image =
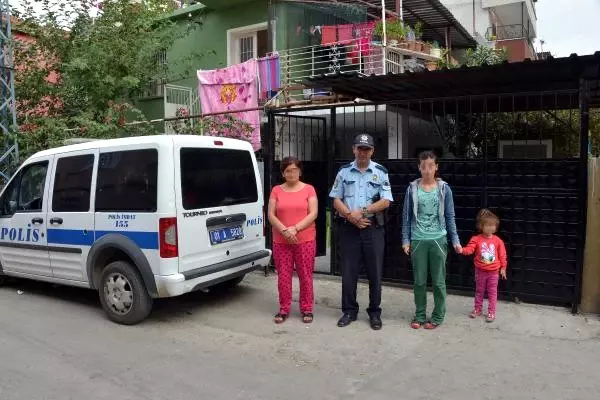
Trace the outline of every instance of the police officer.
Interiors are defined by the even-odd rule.
[[[374,150],[374,141],[371,135],[362,134],[355,137],[353,149],[355,161],[342,167],[339,171],[330,194],[337,214],[338,233],[341,255],[342,287],[342,307],[343,315],[338,322],[339,327],[347,326],[357,319],[359,307],[356,299],[357,283],[361,261],[366,269],[369,282],[369,305],[368,312],[372,329],[377,330],[382,328],[380,301],[381,303],[381,280],[384,251],[384,225],[383,213],[393,200],[387,169],[371,160]]]

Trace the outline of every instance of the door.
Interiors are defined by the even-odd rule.
[[[50,263],[55,277],[75,281],[87,281],[85,266],[89,249],[94,241],[94,214],[91,206],[94,192],[92,181],[95,165],[97,150],[74,152],[56,155],[54,162],[54,172],[52,178],[52,187],[48,213],[48,239]]]
[[[262,194],[258,184],[260,178],[256,162],[247,144],[227,142],[228,148],[223,148],[221,141],[215,141],[214,147],[199,147],[194,143],[187,144],[179,140],[175,148],[176,172],[176,191],[178,199],[178,219],[179,271],[184,272],[224,262],[253,253],[264,249],[264,223]]]
[[[0,261],[5,272],[38,276],[52,276],[47,246],[46,227],[47,195],[49,191],[49,178],[53,155],[39,159],[21,168],[6,188],[0,197]]]

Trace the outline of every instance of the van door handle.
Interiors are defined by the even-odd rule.
[[[34,217],[31,221],[32,224],[42,224],[44,222],[43,218],[37,217],[35,219]]]
[[[59,225],[63,223],[63,219],[61,218],[52,218],[49,220],[50,224],[59,224]]]

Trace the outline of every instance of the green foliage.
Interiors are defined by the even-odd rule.
[[[19,22],[15,27],[31,36],[31,40],[13,41],[14,61],[16,67],[15,86],[18,110],[18,123],[23,132],[19,134],[24,156],[36,150],[59,145],[68,137],[87,137],[104,138],[155,133],[147,124],[126,126],[125,121],[144,120],[143,114],[132,105],[153,80],[171,81],[188,75],[203,54],[196,53],[164,63],[156,56],[202,25],[203,15],[195,13],[183,23],[176,23],[167,16],[174,8],[171,0],[146,0],[142,3],[125,0],[105,0],[101,13],[94,8],[91,0],[21,0],[13,13]]]
[[[508,60],[508,56],[506,48],[503,48],[498,50],[485,46],[478,45],[475,49],[467,49],[465,57],[463,64],[469,67],[478,66],[489,65],[493,65],[502,63]]]
[[[251,141],[254,128],[247,122],[230,114],[204,117],[200,119],[191,119],[185,117],[189,117],[189,112],[184,106],[176,111],[176,117],[183,118],[172,122],[171,123],[176,134],[193,134],[200,135],[205,134],[213,136],[225,137],[248,141]]]
[[[401,40],[405,38],[407,33],[407,27],[402,21],[398,20],[390,20],[386,22],[386,32],[387,40]],[[378,21],[375,26],[373,34],[378,37],[383,38],[383,21]]]

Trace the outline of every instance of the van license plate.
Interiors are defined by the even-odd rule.
[[[213,245],[232,241],[241,239],[244,237],[243,228],[240,226],[235,226],[233,227],[223,228],[209,231],[210,240]]]

